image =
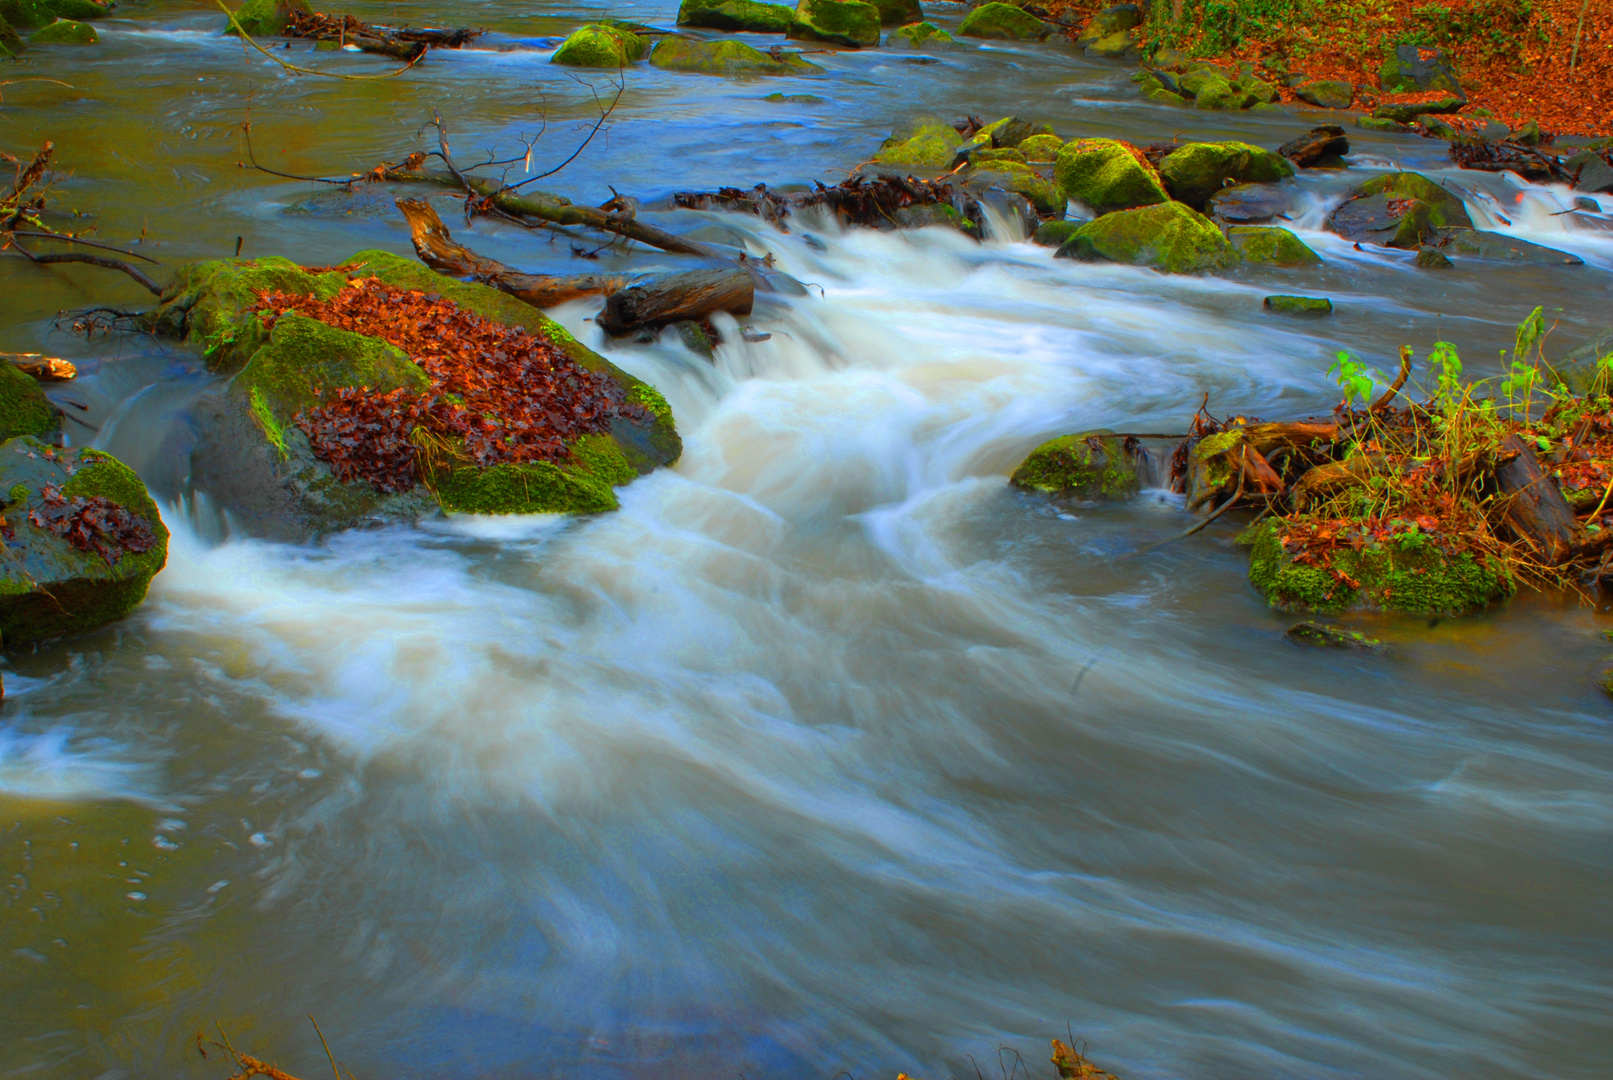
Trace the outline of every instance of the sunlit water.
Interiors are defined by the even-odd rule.
[[[141,338],[77,339],[50,329],[58,309],[147,301],[111,274],[0,265],[2,347],[69,355],[85,375],[58,390],[75,442],[97,441],[137,466],[167,502],[170,564],[135,617],[90,637],[9,659],[0,729],[0,1075],[37,1077],[225,1075],[193,1048],[201,1027],[307,1078],[328,1067],[307,1013],[357,1075],[975,1075],[1013,1046],[1044,1076],[1047,1038],[1074,1033],[1103,1064],[1133,1077],[1606,1077],[1613,1048],[1613,726],[1589,676],[1610,652],[1596,608],[1532,599],[1471,620],[1353,619],[1392,645],[1385,658],[1300,651],[1249,587],[1232,525],[1135,558],[1136,549],[1185,525],[1178,502],[1159,491],[1124,507],[1055,508],[1007,489],[1005,474],[1044,437],[1085,427],[1179,431],[1206,391],[1213,409],[1284,417],[1331,407],[1327,366],[1340,348],[1388,368],[1399,344],[1452,340],[1482,376],[1532,305],[1546,305],[1559,356],[1613,311],[1613,235],[1573,216],[1567,191],[1444,168],[1441,143],[1353,136],[1356,170],[1406,165],[1459,185],[1482,223],[1581,255],[1577,269],[1466,264],[1444,275],[1415,271],[1405,253],[1358,251],[1320,228],[1353,176],[1304,176],[1291,224],[1327,261],[1316,270],[1189,278],[1059,261],[997,221],[984,245],[938,231],[904,236],[671,213],[661,223],[772,256],[809,294],[762,298],[751,343],[732,331],[712,364],[671,344],[605,343],[582,302],[554,313],[569,329],[666,392],[686,442],[682,462],[623,489],[621,512],[593,519],[459,519],[286,546],[231,536],[184,485],[187,404],[212,382],[190,353]],[[384,84],[290,80],[216,36],[221,14],[169,2],[121,6],[98,50],[33,54],[16,71],[70,82],[5,86],[0,145],[15,153],[50,137],[74,175],[63,196],[169,265],[235,250],[330,263],[366,246],[409,252],[406,229],[381,199],[349,201],[237,167],[248,107],[261,163],[338,177],[405,154],[433,104],[444,111],[463,161],[539,130],[551,164],[569,153],[592,96],[544,61],[579,10],[365,5],[365,15],[491,25],[490,38]],[[923,66],[884,52],[821,57],[828,79],[736,83],[634,68],[612,128],[552,185],[580,201],[727,184],[833,182],[911,112],[1048,117],[1063,134],[1236,136],[1276,146],[1313,117],[1202,115],[1138,103],[1125,75],[1055,46],[972,49]],[[659,252],[574,260],[566,240],[453,222],[483,250],[535,271],[680,266]],[[1263,317],[1268,292],[1330,295],[1338,313],[1322,324]],[[298,47],[292,59],[359,72],[387,65]],[[667,26],[670,6],[611,9]],[[820,95],[822,104],[767,103],[771,90]]]

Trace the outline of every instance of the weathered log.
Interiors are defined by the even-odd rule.
[[[1251,446],[1262,454],[1269,454],[1279,446],[1308,447],[1318,442],[1330,443],[1338,440],[1339,424],[1331,422],[1298,421],[1285,423],[1266,422],[1250,424],[1244,429],[1244,438]]]
[[[282,31],[283,36],[335,43],[339,46],[354,45],[362,51],[384,55],[406,61],[414,61],[430,47],[458,48],[483,32],[470,29],[445,30],[393,28],[367,23],[351,15],[330,15],[293,9],[287,24]]]
[[[747,269],[700,270],[655,276],[636,282],[609,295],[596,323],[609,334],[621,334],[640,327],[658,326],[682,320],[698,320],[718,311],[739,315],[748,315],[754,306],[755,280]]]
[[[69,362],[59,358],[47,357],[39,353],[8,353],[0,352],[0,360],[8,363],[38,380],[45,381],[65,381],[76,378],[76,368]]]
[[[707,245],[683,238],[628,216],[592,207],[575,205],[566,200],[539,194],[527,196],[489,180],[466,176],[466,181],[476,195],[491,199],[496,208],[515,217],[536,218],[556,225],[589,227],[623,236],[669,252],[711,258],[725,258],[725,253]],[[451,173],[399,167],[384,167],[373,174],[374,178],[391,182],[415,182],[462,189],[463,185]]]
[[[482,256],[455,242],[433,208],[422,200],[402,198],[395,201],[409,223],[413,242],[418,255],[428,267],[453,276],[468,278],[501,290],[535,307],[546,308],[584,296],[610,294],[624,287],[628,279],[615,275],[538,275],[523,273],[495,260]]]
[[[1516,451],[1517,456],[1496,470],[1495,475],[1499,491],[1507,500],[1504,513],[1505,523],[1539,554],[1544,563],[1555,565],[1570,557],[1582,539],[1581,526],[1554,479],[1543,469],[1532,449],[1514,433],[1502,441],[1501,448],[1506,455]]]

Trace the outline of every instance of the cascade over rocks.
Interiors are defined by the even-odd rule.
[[[1373,177],[1355,188],[1349,199],[1332,212],[1326,227],[1348,240],[1414,250],[1439,229],[1449,227],[1472,228],[1472,223],[1459,197],[1419,173],[1399,172]]]

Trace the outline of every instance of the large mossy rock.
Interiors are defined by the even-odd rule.
[[[958,131],[942,119],[935,117],[919,117],[899,125],[881,145],[872,160],[879,163],[912,168],[935,169],[948,169],[952,167],[955,154],[964,141]]]
[[[684,38],[670,37],[662,40],[650,54],[650,65],[663,69],[717,76],[779,75],[821,75],[824,69],[793,53],[781,53],[776,56],[735,40],[699,41]]]
[[[61,413],[49,400],[37,381],[10,364],[0,361],[0,440],[7,440],[24,435],[34,436],[49,441],[54,441],[61,429]]]
[[[56,21],[36,32],[29,39],[30,45],[90,45],[99,43],[98,34],[94,27],[87,23],[58,18]]]
[[[879,7],[859,0],[800,0],[794,12],[794,19],[788,32],[790,37],[852,47],[878,46],[880,39],[881,18]]]
[[[1123,3],[1101,10],[1084,25],[1077,38],[1076,44],[1083,47],[1091,45],[1103,39],[1132,29],[1142,24],[1146,16],[1146,9],[1132,3]]]
[[[937,51],[944,51],[956,48],[958,43],[951,33],[928,22],[920,22],[902,26],[888,34],[885,43],[887,48],[898,50]]]
[[[313,9],[306,0],[248,0],[234,12],[234,23],[226,23],[225,34],[237,34],[236,25],[250,37],[274,36],[282,33],[294,12],[301,14],[312,14]]]
[[[919,0],[871,0],[879,11],[881,24],[888,27],[898,27],[921,23],[925,17]]]
[[[683,0],[677,15],[677,25],[737,32],[772,33],[786,34],[794,18],[794,9],[782,4],[762,3],[751,0]]]
[[[1285,268],[1296,268],[1319,265],[1322,261],[1319,255],[1288,229],[1278,227],[1232,226],[1227,233],[1228,240],[1243,262]]]
[[[974,8],[963,21],[958,32],[960,36],[999,40],[1040,41],[1048,37],[1052,28],[1041,20],[1017,7],[1008,3],[992,2]]]
[[[1310,104],[1325,108],[1336,109],[1348,109],[1354,98],[1354,88],[1351,83],[1339,80],[1315,79],[1306,79],[1293,87],[1296,97]]]
[[[1123,500],[1136,495],[1146,477],[1146,459],[1135,443],[1105,429],[1062,436],[1044,443],[1031,452],[1010,477],[1011,485],[1025,490],[1042,492],[1058,498],[1086,501]]]
[[[22,52],[26,49],[26,44],[23,40],[4,18],[0,16],[0,59],[11,58]]]
[[[1140,153],[1122,142],[1108,139],[1077,139],[1065,144],[1059,151],[1055,164],[1054,179],[1066,197],[1087,207],[1097,215],[1170,201],[1160,176]]]
[[[1450,93],[1434,98],[1411,102],[1386,102],[1379,105],[1371,114],[1374,119],[1391,121],[1408,125],[1419,118],[1427,118],[1439,115],[1457,113],[1466,103],[1466,99]]]
[[[1229,184],[1268,183],[1292,177],[1295,170],[1291,163],[1276,153],[1242,141],[1185,143],[1160,161],[1159,172],[1173,198],[1201,211],[1213,196]]]
[[[1105,261],[1150,267],[1163,272],[1190,273],[1230,267],[1237,262],[1237,254],[1218,228],[1206,218],[1176,201],[1110,213],[1080,227],[1055,255],[1087,261]]]
[[[82,21],[88,21],[108,17],[111,12],[112,5],[91,0],[43,0],[44,6],[58,18]]]
[[[986,181],[1004,190],[1023,195],[1041,215],[1060,213],[1065,209],[1066,199],[1058,187],[1024,163],[1004,159],[982,161],[969,175],[969,179]],[[1017,153],[1017,151],[1009,150],[997,153]]]
[[[10,648],[92,630],[123,618],[144,599],[150,582],[166,563],[168,533],[140,478],[112,456],[93,449],[59,449],[28,435],[0,444],[0,485],[6,558],[0,561],[0,639]]]
[[[1335,570],[1342,571],[1343,578],[1324,568],[1297,562],[1283,550],[1280,522],[1268,520],[1247,530],[1239,540],[1251,547],[1250,581],[1273,607],[1286,611],[1321,613],[1370,609],[1429,615],[1457,615],[1477,612],[1511,595],[1516,587],[1508,570],[1500,562],[1463,553],[1453,556],[1445,554],[1432,539],[1415,533],[1386,542],[1365,544],[1359,551],[1339,550],[1332,555]]]
[[[579,343],[543,313],[497,290],[440,276],[417,263],[377,250],[352,255],[342,270],[313,274],[282,258],[216,260],[180,268],[155,317],[157,327],[180,334],[207,353],[209,367],[235,376],[198,407],[198,442],[191,459],[193,484],[226,510],[249,534],[281,539],[300,539],[366,524],[412,520],[444,510],[482,513],[599,512],[618,506],[613,488],[677,459],[682,449],[668,406],[658,392]],[[571,461],[483,467],[446,460],[430,466],[427,482],[401,493],[386,494],[363,482],[339,482],[296,423],[297,414],[320,397],[344,388],[418,390],[427,385],[420,369],[389,344],[294,315],[283,316],[269,333],[252,307],[258,290],[274,289],[328,300],[345,286],[349,276],[374,276],[395,287],[436,294],[476,314],[547,339],[580,366],[608,376],[648,412],[645,419],[617,419],[608,434],[588,435],[568,444]]]
[[[0,21],[7,25],[14,31],[35,30],[49,25],[59,16],[42,0],[0,0]]]
[[[1379,70],[1379,86],[1385,94],[1414,93],[1435,90],[1464,95],[1454,71],[1442,50],[1421,48],[1414,44],[1401,44],[1385,45],[1384,58]]]
[[[1327,228],[1349,240],[1415,250],[1443,228],[1472,228],[1472,222],[1460,198],[1426,177],[1414,172],[1396,172],[1373,177],[1354,189],[1349,199],[1335,209],[1328,219]]]
[[[598,68],[621,68],[642,59],[648,53],[648,41],[639,35],[607,23],[599,23],[582,26],[568,36],[551,58],[551,63],[568,66]]]

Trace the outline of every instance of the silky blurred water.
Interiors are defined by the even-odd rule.
[[[136,336],[79,339],[52,327],[59,309],[147,304],[137,287],[101,270],[0,264],[0,348],[67,355],[84,374],[57,389],[74,442],[97,442],[136,466],[166,501],[170,563],[135,616],[102,632],[6,660],[0,751],[0,1076],[227,1076],[194,1050],[199,1028],[307,1078],[329,1067],[307,1014],[357,1076],[962,1076],[997,1070],[1003,1045],[1044,1076],[1047,1039],[1078,1037],[1102,1065],[1133,1078],[1606,1077],[1613,1048],[1613,726],[1590,676],[1611,652],[1602,608],[1533,597],[1469,620],[1350,619],[1391,644],[1384,657],[1300,651],[1250,588],[1232,525],[1132,558],[1189,520],[1159,491],[1124,506],[1056,508],[1008,489],[1005,475],[1043,438],[1084,427],[1180,431],[1206,391],[1213,410],[1281,417],[1332,407],[1327,365],[1341,348],[1388,369],[1399,345],[1453,341],[1481,377],[1533,305],[1546,306],[1556,356],[1606,322],[1613,297],[1613,234],[1573,215],[1568,191],[1445,168],[1442,143],[1352,133],[1352,174],[1300,178],[1292,226],[1325,257],[1321,268],[1190,278],[1055,260],[998,220],[983,245],[941,230],[899,235],[655,210],[676,189],[836,181],[911,113],[1048,118],[1063,135],[1236,137],[1274,147],[1321,118],[1315,114],[1204,115],[1139,102],[1127,74],[1058,45],[969,47],[924,65],[885,51],[819,56],[826,78],[736,82],[633,68],[610,128],[550,186],[580,202],[631,191],[659,223],[770,255],[809,292],[762,298],[747,342],[732,324],[712,363],[675,344],[605,342],[585,301],[553,313],[573,332],[667,394],[685,441],[683,460],[622,490],[622,511],[588,520],[463,518],[282,546],[231,534],[185,486],[186,408],[213,380],[185,349]],[[412,151],[433,105],[448,121],[460,161],[509,156],[546,122],[535,165],[563,161],[593,109],[593,92],[545,61],[563,33],[603,7],[360,4],[359,15],[491,27],[486,39],[382,83],[290,78],[216,33],[224,17],[203,3],[123,4],[95,50],[34,50],[4,76],[60,79],[0,87],[0,148],[19,154],[50,137],[66,170],[61,199],[169,266],[235,250],[331,264],[366,246],[410,252],[405,225],[381,196],[351,199],[240,167],[247,119],[259,162],[285,172],[341,177]],[[1320,230],[1328,210],[1366,169],[1418,167],[1461,189],[1480,223],[1581,255],[1576,269],[1467,263],[1444,275],[1415,271],[1405,253],[1359,250]],[[567,240],[454,218],[456,236],[531,271],[674,268],[678,257],[640,250],[577,260]],[[1332,320],[1297,323],[1262,315],[1271,291],[1332,296]],[[334,70],[384,72],[386,62],[298,46],[287,57]],[[608,13],[670,26],[672,7],[638,3]]]

